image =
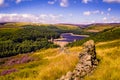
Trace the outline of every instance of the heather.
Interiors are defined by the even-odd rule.
[[[76,65],[79,61],[79,57],[78,59],[79,54],[82,50],[81,45],[84,41],[85,42],[90,39],[93,39],[95,42],[97,56],[96,56],[99,61],[99,63],[95,70],[91,73],[84,77],[85,80],[119,80],[120,68],[119,63],[120,65],[120,57],[119,59],[120,53],[119,55],[120,49],[120,38],[119,33],[120,35],[120,29],[119,24],[118,26],[106,27],[105,26],[101,29],[100,30],[100,32],[84,32],[90,29],[97,29],[101,28],[102,27],[97,28],[93,27],[95,28],[82,29],[85,34],[86,33],[90,33],[90,37],[85,39],[68,44],[68,46],[63,48],[57,47],[58,48],[52,47],[51,47],[36,49],[35,51],[23,53],[16,54],[15,56],[11,55],[8,57],[0,58],[0,80],[54,80],[58,79],[63,75],[70,71],[73,71]],[[23,44],[24,47],[25,43],[27,47],[22,48],[22,50],[29,48],[29,44],[26,43],[29,42],[30,42],[30,45],[34,44],[35,41],[33,40],[31,41],[28,40],[26,41],[18,44]],[[23,28],[13,28],[12,31],[13,32],[20,30],[25,27],[21,27]],[[56,27],[59,28],[63,30],[63,32],[62,31],[58,33],[62,33],[68,28],[62,28],[59,26]],[[10,33],[5,35],[10,35],[11,31],[9,30],[6,32]],[[75,28],[71,27],[69,29],[71,30]],[[11,44],[12,47],[16,46],[13,44]],[[5,31],[9,28],[6,29],[2,31]],[[51,43],[49,43],[53,45],[55,44]],[[41,43],[40,47],[42,45]]]

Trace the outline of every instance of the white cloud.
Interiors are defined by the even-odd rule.
[[[112,3],[120,3],[120,0],[103,0],[103,2]]]
[[[101,12],[102,16],[104,13],[102,10]]]
[[[48,15],[44,14],[39,15],[39,17],[43,19],[44,19],[48,17]]]
[[[107,21],[107,17],[103,17],[103,21]]]
[[[89,11],[85,11],[87,12],[83,12],[83,15],[89,16],[90,14],[91,16],[91,12]]]
[[[4,0],[0,0],[0,5],[1,7],[4,3]]]
[[[74,14],[70,13],[69,16],[72,17],[73,15]]]
[[[111,14],[107,13],[107,17],[108,16]]]
[[[52,14],[47,15],[52,18],[50,19],[54,19],[54,20],[58,17]]]
[[[49,2],[47,3],[52,5],[53,3],[54,5],[57,0],[54,0],[52,1],[47,1]]]
[[[13,13],[15,14],[0,14],[0,22],[35,22],[44,23],[42,22],[47,23],[56,23],[56,22],[60,20],[58,19],[60,19],[64,16],[60,14],[59,15],[47,14],[34,15],[30,14],[19,14]]]
[[[87,4],[88,2],[92,2],[92,0],[82,0],[82,4],[83,3]]]
[[[101,12],[98,10],[96,10],[91,12],[94,14],[97,14]]]
[[[9,3],[6,3],[5,0],[0,0],[0,7],[3,6],[1,7],[5,7],[9,5]],[[23,1],[32,1],[30,0],[8,0],[12,2],[12,1],[18,4],[19,3]]]
[[[25,1],[33,1],[31,0],[15,0],[15,1],[17,4]]]
[[[114,21],[120,21],[120,18],[112,16],[110,19]]]
[[[106,10],[110,11],[113,9],[109,8]]]
[[[31,21],[36,19],[35,18],[33,15],[29,14],[0,14],[1,18],[0,17],[0,22],[16,22],[14,21],[19,22],[33,22]]]
[[[83,15],[90,16],[88,15],[95,14],[99,14],[101,12],[98,10],[94,10],[96,11],[87,11],[83,12]]]
[[[54,4],[56,2],[52,1],[48,1],[48,4]]]
[[[62,17],[63,17],[63,14],[60,14],[57,16]]]
[[[69,1],[67,0],[60,0],[60,6],[63,7],[68,7],[69,3]]]
[[[113,16],[112,17],[110,16],[108,17],[104,17],[102,18],[103,22],[108,23],[114,23],[112,22],[116,23],[119,23],[120,22],[120,18]]]
[[[92,20],[91,23],[96,23],[96,21],[94,20]]]
[[[52,4],[50,5],[57,3],[55,2],[59,2],[59,5],[62,7],[68,7],[69,3],[69,0],[51,0],[47,2],[49,3],[47,4]]]
[[[23,0],[16,0],[16,3],[19,3]]]

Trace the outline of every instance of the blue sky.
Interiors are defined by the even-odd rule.
[[[29,22],[46,23],[71,23],[80,24],[97,23],[120,23],[120,0],[0,0],[0,22]]]

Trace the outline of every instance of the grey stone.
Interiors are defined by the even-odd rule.
[[[97,66],[98,62],[98,60],[96,58],[96,54],[95,45],[93,40],[91,40],[87,41],[87,42],[83,44],[83,49],[79,55],[79,61],[74,70],[72,71],[74,72],[69,72],[64,76],[63,76],[59,79],[57,80],[83,80],[83,77],[91,72],[93,72],[94,68]]]
[[[73,73],[69,71],[66,75],[66,78],[71,79]]]

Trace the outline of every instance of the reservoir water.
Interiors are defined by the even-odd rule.
[[[72,42],[78,40],[84,39],[85,38],[90,36],[86,35],[76,35],[72,33],[62,33],[61,35],[61,39],[56,39],[56,41],[65,42]]]

